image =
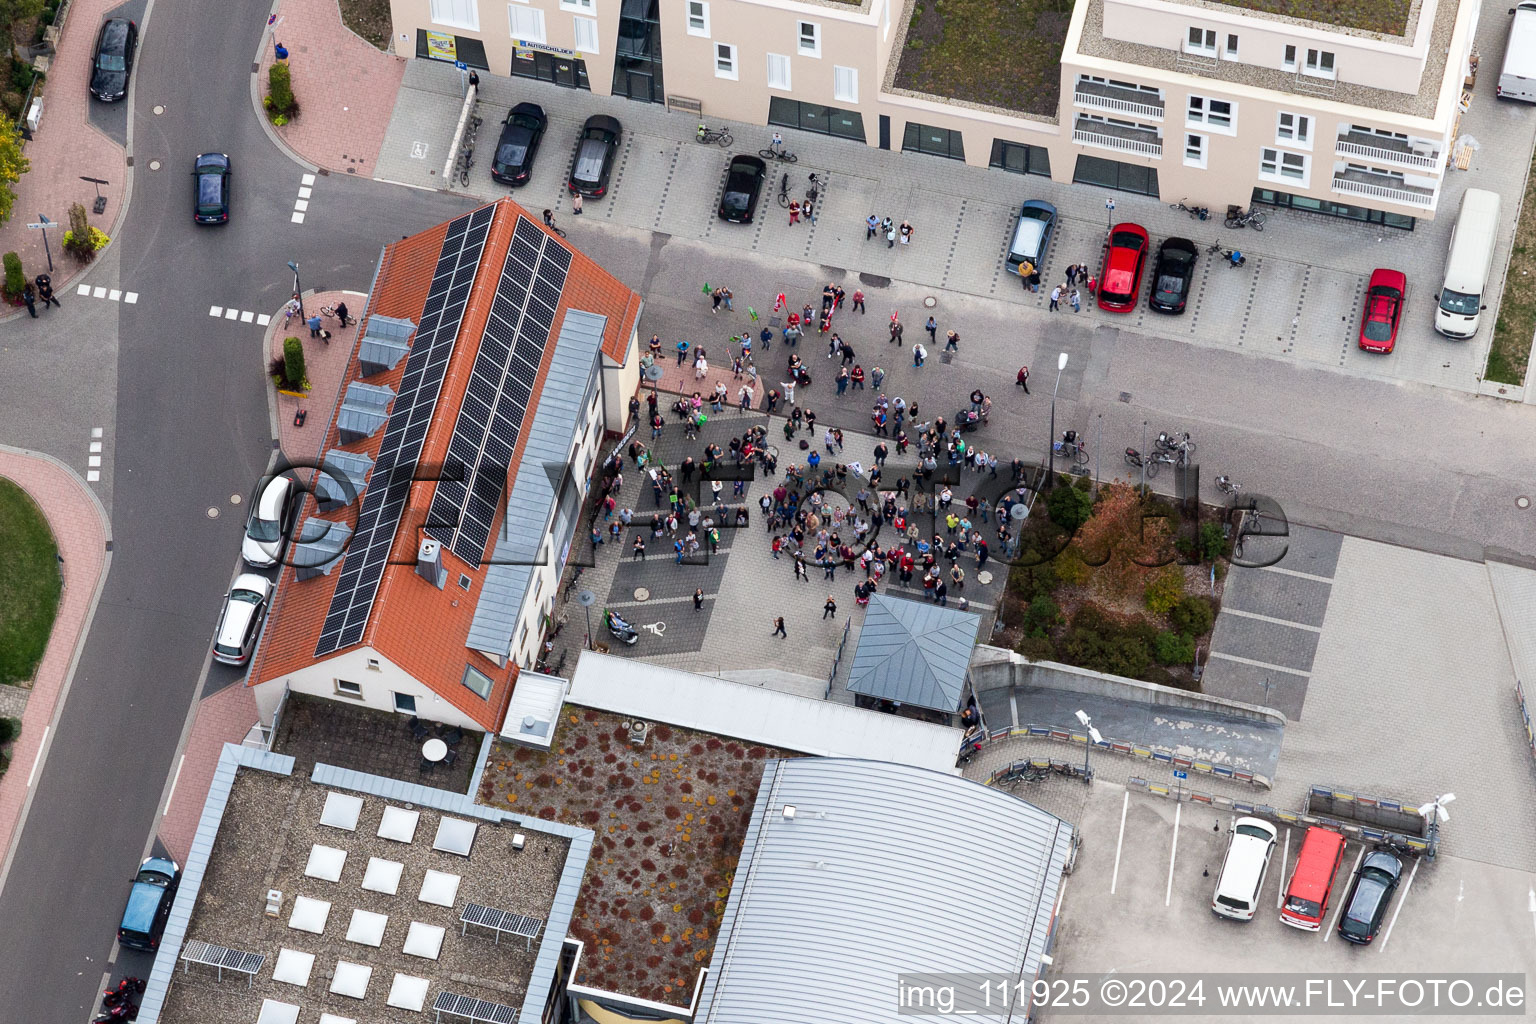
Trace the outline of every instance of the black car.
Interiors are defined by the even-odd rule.
[[[194,187],[194,221],[199,224],[221,224],[229,221],[231,165],[230,159],[225,153],[204,153],[195,158],[192,174]]]
[[[547,124],[547,119],[541,107],[533,103],[520,103],[512,108],[503,124],[491,166],[493,180],[512,186],[522,186],[530,180],[531,169]]]
[[[1401,877],[1402,861],[1388,850],[1378,849],[1365,855],[1345,901],[1344,910],[1338,925],[1338,933],[1341,938],[1356,944],[1369,944],[1376,935]]]
[[[591,197],[600,197],[606,194],[615,156],[622,134],[622,127],[617,119],[605,115],[595,115],[587,119],[578,139],[568,183],[569,191]]]
[[[1157,254],[1149,300],[1149,308],[1161,312],[1175,314],[1184,312],[1192,281],[1198,254],[1197,246],[1186,238],[1169,238],[1162,243]]]
[[[718,212],[719,219],[739,223],[751,223],[766,174],[766,164],[762,159],[748,155],[735,155],[730,163]]]
[[[90,90],[95,98],[108,102],[121,100],[126,94],[135,54],[137,41],[137,27],[133,21],[125,19],[111,19],[102,24],[93,54]]]

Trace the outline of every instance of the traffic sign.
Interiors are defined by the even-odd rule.
[[[1188,772],[1181,770],[1175,770],[1173,773],[1174,777],[1178,779],[1183,780],[1188,778]]]
[[[467,70],[468,66],[466,62],[462,61],[455,61],[455,68],[462,71]]]

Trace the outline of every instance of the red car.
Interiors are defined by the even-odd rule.
[[[1359,337],[1359,347],[1366,351],[1389,353],[1393,351],[1406,295],[1406,277],[1402,272],[1388,269],[1375,269],[1370,277]]]
[[[1097,302],[1101,309],[1114,312],[1129,312],[1136,306],[1141,280],[1149,250],[1149,235],[1141,225],[1122,223],[1111,228],[1106,244],[1103,270],[1098,287]]]

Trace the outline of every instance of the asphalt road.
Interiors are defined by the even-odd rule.
[[[134,868],[158,820],[159,802],[201,673],[222,594],[236,566],[243,519],[229,497],[249,494],[273,452],[257,327],[210,319],[210,303],[276,312],[292,287],[287,260],[300,262],[304,287],[367,290],[382,243],[430,226],[467,208],[465,200],[341,177],[322,177],[304,225],[289,223],[302,169],[272,143],[252,113],[249,72],[268,6],[255,0],[213,5],[183,0],[157,0],[144,23],[134,87],[132,199],[108,263],[91,282],[137,289],[150,298],[131,305],[68,298],[53,329],[68,336],[33,379],[34,413],[47,409],[46,425],[19,424],[6,441],[48,449],[81,437],[114,403],[98,390],[113,387],[105,355],[115,351],[115,440],[111,469],[114,562],[0,900],[0,992],[6,993],[5,1019],[76,1024],[90,1015]],[[230,153],[234,168],[232,221],[222,228],[196,227],[189,216],[192,156],[208,149]],[[69,367],[74,359],[89,366],[85,382],[99,392],[81,395]],[[147,957],[124,957],[123,968],[147,974]],[[227,683],[230,671],[216,666],[207,685]]]

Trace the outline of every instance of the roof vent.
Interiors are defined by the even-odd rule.
[[[265,914],[269,917],[278,917],[281,911],[283,896],[280,890],[273,889],[269,889],[266,896],[266,901]]]
[[[436,540],[429,538],[423,538],[418,549],[416,565],[416,573],[437,588],[442,589],[446,580],[447,573],[442,561],[441,544]]]
[[[785,820],[793,820],[796,815],[796,807],[793,805],[787,804],[782,807],[782,815]]]
[[[648,723],[642,720],[635,720],[630,724],[629,739],[632,745],[638,747],[644,746],[650,733],[650,728]]]

